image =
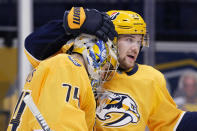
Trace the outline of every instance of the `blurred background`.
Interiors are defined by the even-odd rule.
[[[139,13],[145,20],[147,22],[150,39],[150,48],[144,48],[138,59],[138,63],[151,65],[161,71],[165,75],[167,82],[167,87],[170,93],[179,107],[184,110],[197,111],[197,77],[196,73],[197,69],[197,19],[196,15],[197,9],[197,0],[0,0],[0,77],[0,130],[6,130],[10,115],[13,110],[21,90],[24,84],[24,80],[31,68],[23,53],[24,40],[27,35],[50,20],[57,19],[62,19],[65,10],[69,10],[73,6],[83,6],[86,8],[95,8],[101,11],[107,11],[113,9],[130,10]]]

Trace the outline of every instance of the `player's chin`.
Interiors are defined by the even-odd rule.
[[[130,64],[126,66],[128,71],[130,69],[133,68],[134,65],[132,64]]]
[[[129,63],[126,62],[123,64],[120,63],[120,67],[125,70],[127,70],[131,69],[134,65],[133,63],[127,62]]]
[[[129,69],[133,67],[135,62],[136,61],[129,61],[125,63],[125,68],[126,66],[128,70]]]
[[[135,59],[126,59],[125,64],[127,67],[132,67],[134,65],[135,61]]]

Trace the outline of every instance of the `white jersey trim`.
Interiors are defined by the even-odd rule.
[[[174,128],[173,131],[176,131],[177,128],[184,115],[186,112],[183,112],[181,115]]]

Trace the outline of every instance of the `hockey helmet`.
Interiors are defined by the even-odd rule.
[[[107,13],[110,17],[115,27],[115,29],[119,35],[122,34],[141,34],[143,35],[142,46],[147,46],[148,48],[149,44],[147,34],[146,28],[146,24],[143,19],[140,15],[136,13],[131,11],[119,10],[110,10],[112,11],[108,11]]]

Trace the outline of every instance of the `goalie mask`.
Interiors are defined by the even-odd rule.
[[[88,72],[91,82],[93,89],[96,89],[96,87],[99,87],[102,83],[111,79],[115,73],[117,69],[118,65],[117,56],[117,49],[115,45],[109,40],[106,43],[96,37],[92,35],[84,34],[79,35],[74,41],[74,48],[72,52],[76,52],[82,55],[84,59],[86,68]]]

